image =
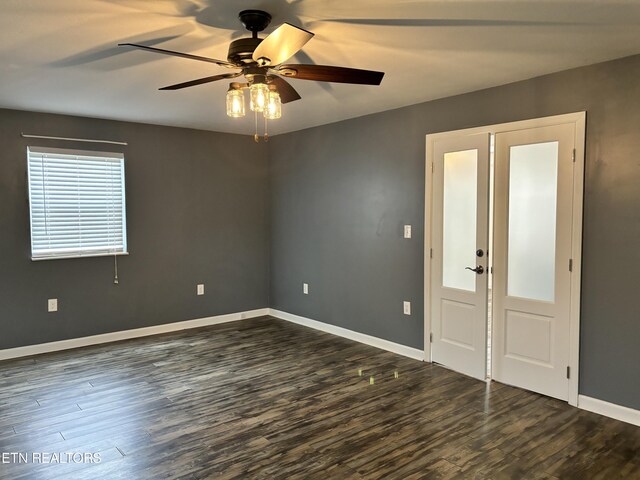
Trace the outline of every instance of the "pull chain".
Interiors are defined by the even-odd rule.
[[[268,123],[268,119],[265,115],[264,120],[264,141],[267,142],[269,141],[268,126],[267,128]]]
[[[259,143],[258,126],[258,112],[256,111],[254,112],[255,120],[255,128],[254,141],[257,143]]]
[[[114,279],[113,283],[117,285],[119,284],[118,273],[117,259],[117,255],[114,254]]]

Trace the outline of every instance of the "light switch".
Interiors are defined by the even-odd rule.
[[[410,239],[412,235],[412,226],[410,225],[404,225],[404,238],[406,239]]]
[[[48,299],[48,312],[57,312],[58,310],[58,300],[54,298],[55,299]]]
[[[197,295],[204,295],[205,293],[205,288],[204,284],[198,284],[197,287]]]
[[[404,301],[403,304],[403,313],[406,315],[411,315],[411,303],[408,301]]]
[[[309,295],[307,294],[309,294],[309,287],[307,283],[303,283],[303,294]]]

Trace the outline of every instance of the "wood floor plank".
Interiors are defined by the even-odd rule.
[[[423,363],[275,319],[262,318],[9,361],[0,363],[0,452],[74,452],[101,453],[101,464],[0,464],[0,479],[54,478],[147,479],[424,479],[491,479],[640,478],[640,428],[570,407],[565,403],[505,385],[480,382],[435,365]]]

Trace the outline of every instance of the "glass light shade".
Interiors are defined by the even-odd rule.
[[[229,89],[227,93],[226,101],[227,113],[228,116],[236,118],[245,116],[245,110],[244,93],[242,89]]]
[[[277,119],[282,117],[281,99],[279,93],[276,91],[269,91],[268,96],[266,107],[264,110],[264,114],[265,118],[272,120],[273,119]]]
[[[252,111],[257,112],[263,112],[267,104],[267,100],[269,92],[269,88],[266,84],[262,83],[255,83],[250,86],[250,107]]]

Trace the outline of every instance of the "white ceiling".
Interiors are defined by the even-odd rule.
[[[226,81],[175,91],[158,91],[158,87],[229,71],[211,64],[115,47],[120,42],[133,42],[225,60],[229,41],[247,35],[236,17],[239,10],[258,7],[271,13],[274,19],[266,34],[285,21],[305,28],[317,34],[290,63],[314,63],[385,71],[386,75],[380,87],[321,83],[290,79],[304,99],[284,106],[282,119],[270,123],[271,134],[286,132],[528,78],[547,73],[640,53],[640,0],[284,0],[3,0],[0,5],[0,107],[81,115],[249,134],[253,133],[253,118],[231,119],[225,115]]]

